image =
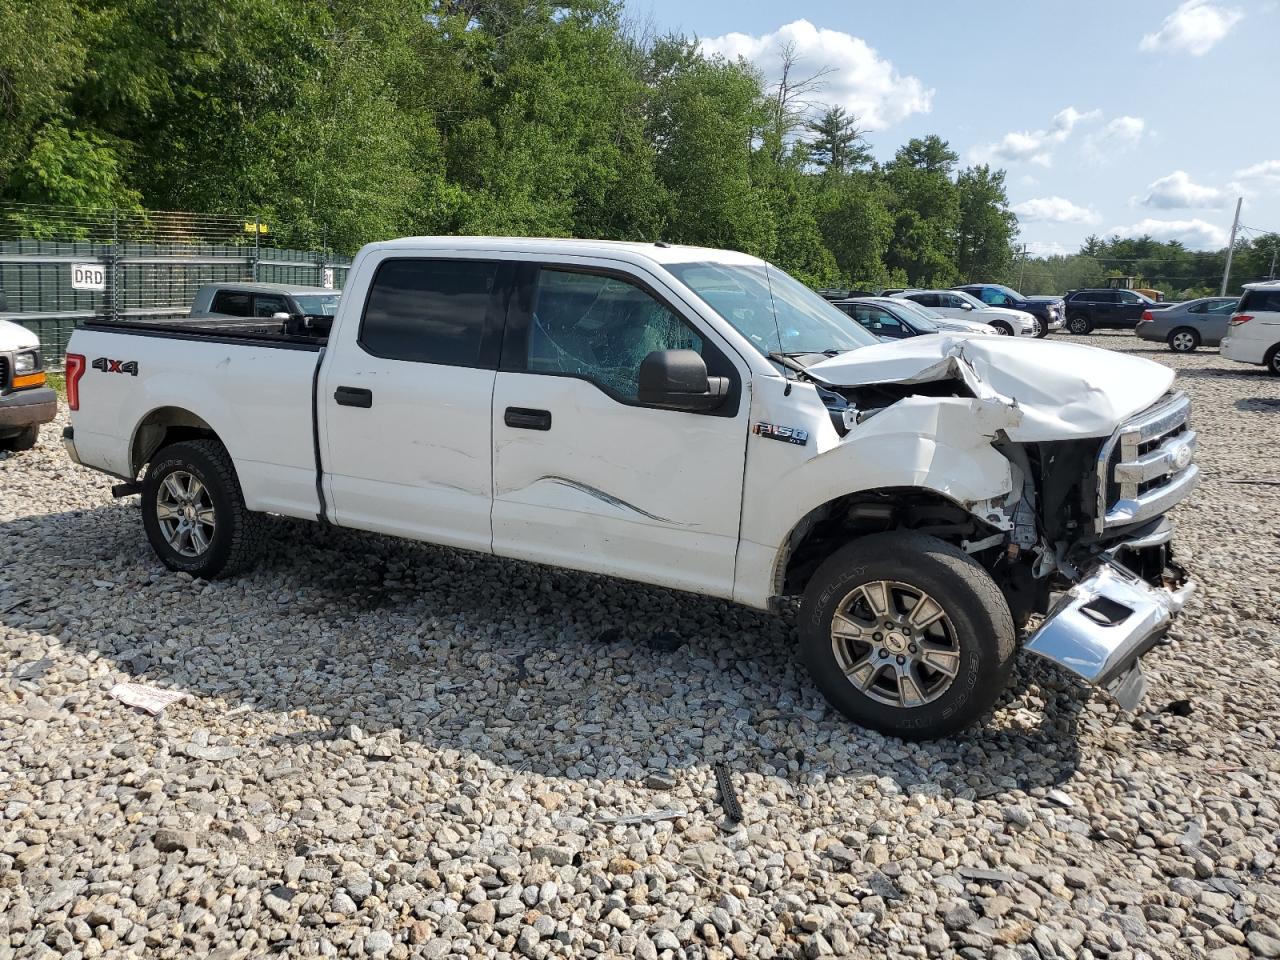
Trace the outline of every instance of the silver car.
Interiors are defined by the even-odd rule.
[[[1217,347],[1226,332],[1229,320],[1238,302],[1238,298],[1208,297],[1187,301],[1164,308],[1147,310],[1135,326],[1135,333],[1140,339],[1165,342],[1174,352],[1191,352],[1201,345]]]

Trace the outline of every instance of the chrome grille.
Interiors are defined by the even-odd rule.
[[[1191,492],[1199,478],[1199,469],[1193,461],[1197,436],[1190,426],[1190,402],[1183,393],[1173,393],[1122,425],[1104,444],[1098,458],[1098,511],[1095,525],[1097,532],[1147,521],[1166,512]]]
[[[0,393],[8,390],[10,383],[10,361],[8,356],[0,355]]]

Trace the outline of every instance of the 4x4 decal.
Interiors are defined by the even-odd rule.
[[[138,373],[138,365],[136,361],[125,361],[99,357],[92,362],[91,367],[102,372],[128,374],[136,377]]]

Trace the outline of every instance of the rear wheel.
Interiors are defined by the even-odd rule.
[[[1086,315],[1078,314],[1068,318],[1067,325],[1069,332],[1076,335],[1086,335],[1092,332],[1093,328],[1092,322]]]
[[[1173,352],[1186,353],[1193,352],[1200,344],[1200,338],[1198,332],[1190,328],[1183,327],[1175,329],[1167,336],[1167,344]]]
[[[247,510],[231,459],[222,445],[215,440],[203,439],[176,443],[161,449],[149,464],[142,490],[144,529],[155,552],[169,568],[208,579],[236,574],[251,565],[257,554],[262,517]]]
[[[0,449],[12,452],[18,452],[30,450],[37,444],[39,433],[39,425],[33,425],[23,429],[16,434],[0,440]]]
[[[1268,370],[1274,376],[1280,376],[1280,346],[1272,348],[1266,358],[1265,362]]]
[[[799,627],[801,651],[812,677],[831,704],[855,722],[884,733],[910,739],[930,739],[957,733],[977,720],[994,703],[1006,686],[1015,651],[1015,632],[1008,604],[992,578],[970,556],[934,537],[913,533],[888,533],[861,538],[834,554],[818,569],[803,595]]]

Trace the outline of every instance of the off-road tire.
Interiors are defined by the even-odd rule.
[[[156,452],[148,466],[142,487],[142,508],[144,528],[152,548],[167,567],[206,579],[231,577],[251,567],[259,554],[264,517],[247,509],[231,457],[221,443],[211,439],[197,439],[170,444]],[[179,470],[195,476],[209,493],[216,522],[208,547],[199,556],[191,557],[181,554],[170,545],[161,529],[156,507],[159,489],[166,475]]]
[[[1192,353],[1201,345],[1201,337],[1195,329],[1187,327],[1179,327],[1170,332],[1166,339],[1167,344],[1172,351],[1180,353]]]
[[[39,433],[39,425],[33,425],[23,429],[18,433],[0,440],[0,450],[5,450],[11,452],[23,452],[31,449],[37,444]]]
[[[1094,326],[1093,322],[1085,315],[1078,314],[1068,318],[1067,325],[1068,332],[1075,335],[1087,335],[1093,332]]]
[[[909,740],[925,740],[957,734],[986,714],[1006,687],[1016,650],[1016,634],[1008,603],[996,583],[971,556],[935,537],[909,532],[893,532],[863,537],[838,550],[818,568],[806,589],[801,603],[798,631],[802,657],[816,685],[835,708],[860,725]],[[875,581],[897,581],[920,589],[942,607],[954,627],[959,646],[959,666],[953,681],[935,700],[913,707],[893,706],[879,702],[861,692],[842,670],[833,650],[832,621],[840,605],[860,585]]]

